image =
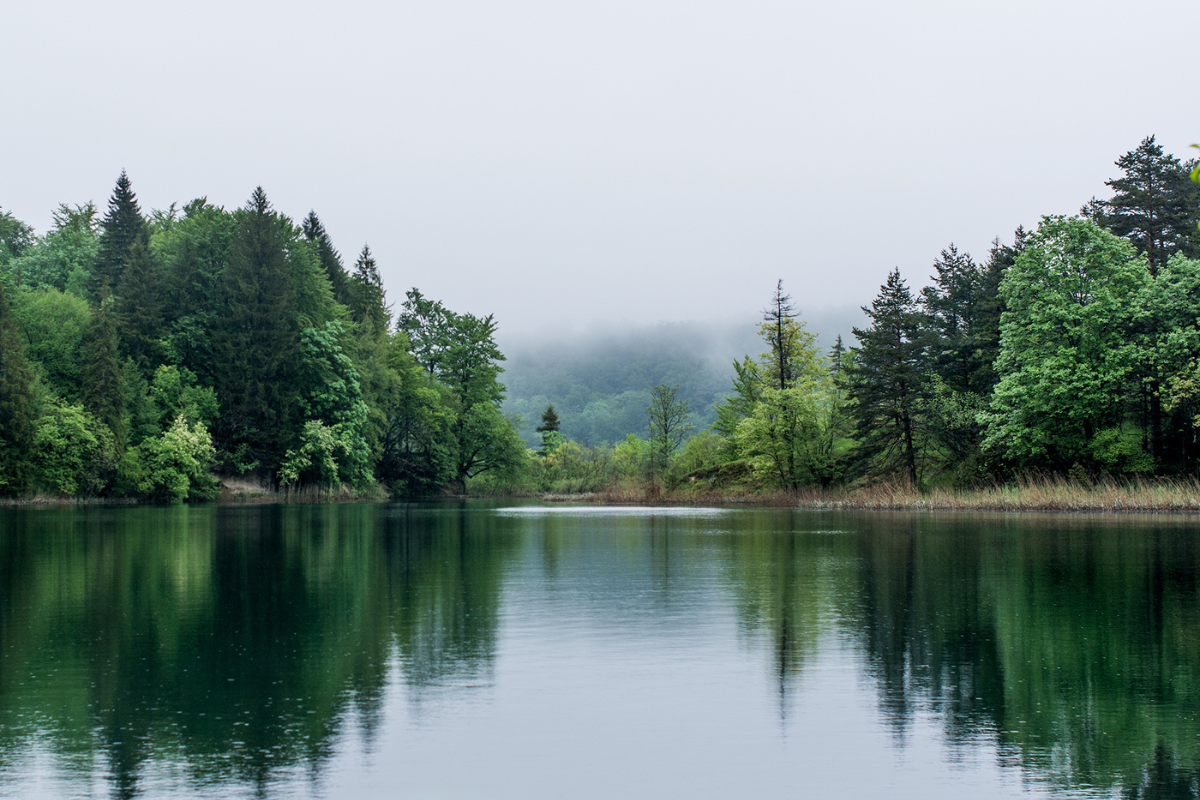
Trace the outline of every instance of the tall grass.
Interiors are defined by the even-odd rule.
[[[1055,476],[1038,475],[1022,478],[1008,484],[972,489],[935,488],[923,491],[903,482],[889,481],[851,489],[802,489],[798,491],[730,490],[697,490],[686,487],[667,492],[657,490],[655,486],[639,483],[615,485],[598,492],[568,495],[554,494],[540,496],[545,501],[568,501],[604,504],[749,504],[782,507],[882,510],[1128,512],[1200,511],[1200,478],[1139,478],[1125,479],[1103,478],[1092,484]]]

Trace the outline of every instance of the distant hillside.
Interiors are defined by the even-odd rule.
[[[560,419],[564,435],[587,445],[609,444],[623,440],[628,433],[647,436],[647,407],[655,384],[679,385],[679,395],[691,405],[697,430],[712,425],[715,410],[732,384],[732,362],[747,354],[757,355],[765,347],[756,335],[757,319],[740,324],[664,323],[660,325],[590,330],[580,333],[527,335],[500,342],[508,359],[501,380],[508,388],[504,411],[522,417],[521,437],[532,446],[540,439],[535,429],[546,406],[552,403]],[[823,346],[830,346],[839,331],[847,339],[850,326],[858,322],[851,312],[824,314],[808,321],[809,328],[818,334]],[[826,332],[816,327],[823,322]]]

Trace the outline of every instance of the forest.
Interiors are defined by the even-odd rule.
[[[632,341],[605,354],[610,385],[581,391],[570,367],[555,366],[563,381],[527,387],[507,417],[495,318],[455,312],[414,288],[390,304],[369,246],[348,266],[314,211],[298,224],[274,208],[260,187],[240,209],[226,210],[201,199],[144,213],[123,172],[103,213],[93,203],[60,206],[44,235],[0,208],[0,496],[123,498],[175,503],[215,498],[224,484],[241,481],[281,492],[361,497],[596,492],[790,491],[902,481],[913,487],[994,485],[1036,473],[1087,481],[1107,476],[1193,475],[1200,455],[1200,174],[1149,138],[1117,160],[1109,200],[1091,199],[1075,217],[1048,216],[976,260],[950,243],[934,262],[930,284],[914,292],[897,269],[891,272],[850,341],[821,348],[779,281],[759,325],[762,353],[736,359],[721,388],[713,376],[665,347],[660,357],[640,359]],[[531,442],[520,434],[537,425]]]

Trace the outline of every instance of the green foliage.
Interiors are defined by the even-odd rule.
[[[85,363],[82,347],[92,322],[92,313],[87,302],[82,298],[55,288],[48,288],[43,290],[20,292],[14,296],[13,314],[21,329],[29,358],[40,365],[42,378],[56,395],[73,402],[81,400],[81,383]]]
[[[394,392],[389,395],[385,411],[386,425],[376,476],[395,494],[401,496],[418,496],[431,494],[455,478],[454,444],[452,429],[453,415],[449,390],[439,384],[434,377],[423,370],[408,349],[405,334],[397,334],[390,344],[389,367],[398,382]]]
[[[216,496],[217,484],[210,471],[215,461],[215,452],[209,432],[202,422],[196,421],[189,425],[183,414],[179,414],[161,436],[144,440],[138,448],[140,473],[137,487],[142,494],[160,502],[180,503],[186,500],[210,499]]]
[[[348,284],[348,306],[355,322],[378,335],[385,335],[390,327],[391,316],[386,304],[386,295],[376,263],[368,247],[365,244],[355,265],[354,272]]]
[[[99,235],[95,218],[96,210],[92,202],[72,208],[64,204],[54,213],[55,227],[43,237],[23,246],[19,255],[9,263],[8,269],[20,285],[35,289],[55,288],[81,297],[90,296],[94,268],[99,252]]]
[[[98,288],[105,285],[115,292],[120,285],[121,280],[135,243],[140,237],[144,242],[150,234],[127,175],[123,170],[117,181],[104,218],[100,223],[101,233],[94,277]]]
[[[162,360],[164,349],[163,335],[164,331],[159,278],[153,256],[146,239],[146,234],[139,233],[131,245],[117,289],[114,310],[122,355],[133,361],[143,375],[149,374]]]
[[[898,269],[893,269],[870,308],[862,307],[872,325],[867,329],[852,329],[860,344],[854,349],[855,361],[851,370],[849,387],[863,458],[871,470],[884,474],[900,472],[915,486],[920,483],[919,464],[923,459],[926,442],[921,403],[927,392],[925,377],[927,366],[926,340],[921,329],[922,317]]]
[[[687,402],[678,398],[678,386],[671,387],[659,383],[651,393],[651,401],[647,409],[649,423],[651,451],[650,469],[654,474],[660,475],[666,471],[674,454],[695,428],[691,421],[691,412]]]
[[[1128,242],[1083,219],[1046,216],[999,287],[1007,305],[1002,324],[1001,354],[996,365],[1000,378],[987,413],[980,418],[988,427],[984,447],[1021,467],[1065,469],[1077,461],[1101,467],[1100,451],[1111,447],[1096,439],[1100,431],[1120,426],[1123,403],[1137,359],[1133,333],[1136,299],[1150,277],[1144,260]]]
[[[30,454],[34,433],[33,376],[25,357],[18,324],[11,310],[5,289],[0,285],[0,495],[18,495],[28,487],[31,466]]]
[[[0,268],[4,267],[13,259],[21,256],[24,251],[34,243],[35,239],[32,227],[14,217],[11,212],[0,211]]]
[[[81,406],[57,402],[48,405],[37,421],[34,442],[35,463],[34,484],[46,491],[67,496],[101,494],[106,487],[117,465],[117,444],[109,427]]]
[[[1189,181],[1189,172],[1193,165],[1183,165],[1174,156],[1164,153],[1152,135],[1143,140],[1137,148],[1121,156],[1116,162],[1123,176],[1106,182],[1115,195],[1107,201],[1093,200],[1083,211],[1098,224],[1131,241],[1146,258],[1148,267],[1153,275],[1177,252],[1190,257],[1200,257],[1200,239],[1194,225],[1200,214],[1200,189]]]
[[[113,310],[113,301],[102,286],[100,304],[83,338],[82,347],[83,365],[81,379],[82,396],[84,404],[111,432],[115,439],[118,449],[123,448],[126,439],[124,373],[119,359],[116,321]]]
[[[288,450],[279,471],[279,482],[283,485],[316,485],[323,488],[335,488],[343,482],[343,476],[339,468],[339,462],[348,461],[351,453],[351,446],[335,429],[318,420],[309,420],[304,425],[296,448]]]
[[[330,321],[321,329],[305,328],[301,333],[299,354],[301,359],[301,385],[306,387],[299,399],[301,417],[306,420],[304,437],[309,435],[307,421],[320,421],[329,427],[340,444],[337,471],[343,481],[356,486],[365,486],[371,480],[370,451],[367,441],[369,410],[363,398],[358,372],[339,341],[348,334],[340,321]],[[296,480],[283,481],[290,484]]]
[[[289,224],[272,210],[262,187],[256,189],[245,209],[238,214],[237,228],[222,281],[225,299],[225,315],[214,342],[215,356],[221,367],[216,376],[222,408],[219,441],[223,450],[233,452],[244,446],[250,459],[271,471],[276,470],[292,437],[292,414],[299,394],[295,370],[299,333],[292,270],[288,262]]]

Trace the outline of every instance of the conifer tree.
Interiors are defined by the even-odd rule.
[[[106,283],[110,289],[120,286],[120,281],[134,243],[138,236],[147,234],[146,223],[142,215],[128,176],[123,170],[117,181],[113,194],[109,201],[107,212],[101,223],[100,249],[94,277],[97,287]]]
[[[127,434],[124,418],[125,407],[123,370],[119,357],[117,325],[114,310],[114,301],[106,286],[102,286],[100,292],[100,303],[82,343],[83,366],[82,377],[82,394],[86,407],[111,430],[119,451],[123,449]]]
[[[284,223],[273,210],[262,188],[258,187],[240,216],[224,277],[225,319],[218,337],[215,369],[219,382],[218,393],[224,407],[218,440],[228,452],[243,451],[243,463],[256,463],[268,471],[276,470],[291,438],[291,416],[296,395],[294,358],[298,344],[298,332],[292,309],[294,293],[285,251],[287,233]]]
[[[983,368],[978,345],[978,323],[985,300],[984,291],[985,274],[968,253],[959,253],[955,245],[951,243],[934,264],[933,285],[923,289],[922,303],[928,316],[930,355],[937,373],[951,390],[961,392],[984,391],[980,373]]]
[[[1196,224],[1200,216],[1200,188],[1189,181],[1189,165],[1183,165],[1176,157],[1164,153],[1152,135],[1142,141],[1138,147],[1120,157],[1115,163],[1124,173],[1122,177],[1105,182],[1115,193],[1111,199],[1104,201],[1093,200],[1082,211],[1100,225],[1133,242],[1138,251],[1146,255],[1151,274],[1155,275],[1172,254],[1180,252],[1190,257],[1200,256],[1200,240],[1197,236]]]
[[[319,261],[329,280],[336,301],[348,306],[351,300],[350,291],[350,280],[342,263],[340,255],[333,245],[322,223],[314,211],[311,210],[300,226],[304,237],[315,245]]]
[[[774,388],[781,389],[791,388],[795,381],[792,354],[796,329],[795,321],[798,316],[791,302],[791,297],[783,292],[781,278],[777,285],[771,304],[764,313],[761,334],[770,346],[770,370],[772,374]]]
[[[31,449],[33,441],[34,421],[32,384],[33,376],[24,354],[24,347],[4,289],[0,285],[0,495],[18,495],[28,487]]]
[[[851,382],[851,393],[864,455],[884,469],[901,468],[913,485],[919,484],[918,453],[921,443],[921,426],[919,403],[924,394],[923,376],[926,366],[925,350],[920,330],[921,316],[911,293],[901,277],[898,269],[894,269],[870,307],[862,307],[871,322],[870,328],[852,330],[858,340]]]
[[[138,234],[131,246],[126,268],[123,272],[114,308],[122,354],[133,361],[144,376],[148,376],[162,361],[163,320],[159,279],[145,234]]]
[[[560,420],[552,404],[549,404],[541,416],[541,424],[535,428],[535,431],[542,434],[542,444],[539,452],[544,455],[551,450],[559,434],[560,426]]]
[[[386,306],[386,296],[376,263],[367,245],[364,246],[356,262],[351,284],[349,306],[354,320],[377,335],[385,335],[390,325],[391,316]]]

